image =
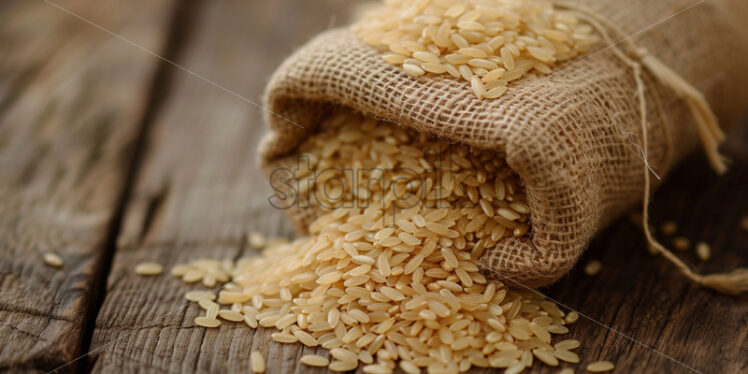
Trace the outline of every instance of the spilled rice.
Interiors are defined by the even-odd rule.
[[[309,227],[310,236],[288,243],[268,242],[261,256],[230,261],[201,260],[175,266],[171,273],[188,282],[226,283],[217,294],[193,290],[185,296],[206,311],[194,320],[196,325],[215,328],[223,321],[276,329],[271,338],[280,343],[296,343],[328,349],[331,358],[307,354],[300,359],[303,364],[338,371],[351,371],[362,365],[364,373],[391,373],[397,368],[406,373],[451,373],[464,372],[473,367],[495,367],[518,373],[538,362],[552,366],[579,362],[578,341],[569,339],[552,344],[552,335],[568,333],[567,325],[577,320],[577,313],[565,315],[555,304],[526,289],[514,289],[485,277],[475,260],[504,237],[525,235],[529,229],[529,211],[521,182],[495,153],[444,143],[394,126],[348,114],[327,119],[318,134],[309,138],[300,147],[311,167],[295,175],[306,186],[297,192],[318,217]],[[345,175],[345,169],[353,169],[360,178]],[[341,183],[324,183],[334,178]],[[253,369],[258,359],[252,354]]]

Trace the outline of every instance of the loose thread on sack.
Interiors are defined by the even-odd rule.
[[[640,112],[642,139],[641,149],[644,162],[644,195],[642,205],[642,226],[648,244],[672,263],[687,277],[698,284],[728,294],[739,294],[748,290],[748,268],[739,268],[727,273],[719,273],[704,275],[695,272],[671,251],[665,247],[654,238],[649,227],[649,208],[651,197],[650,165],[647,158],[648,143],[647,114],[647,106],[642,71],[642,65],[661,83],[669,88],[687,104],[694,120],[706,155],[713,169],[720,175],[727,171],[726,159],[719,152],[719,145],[724,141],[725,135],[719,127],[717,119],[702,93],[695,88],[682,77],[644,49],[634,44],[621,29],[603,17],[576,4],[556,3],[557,5],[577,13],[594,27],[598,31],[617,57],[633,69]],[[613,42],[605,27],[601,23],[618,34],[624,36],[619,42]],[[617,46],[621,43],[625,43],[627,51],[635,55],[637,62],[630,58]]]

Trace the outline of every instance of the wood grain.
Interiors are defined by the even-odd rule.
[[[252,251],[244,242],[249,230],[261,231],[272,236],[289,236],[293,230],[282,213],[269,206],[267,181],[255,165],[256,146],[264,129],[261,109],[252,103],[258,103],[267,78],[284,57],[314,34],[326,29],[331,21],[344,17],[343,1],[304,2],[284,0],[276,1],[206,2],[197,13],[201,16],[193,31],[194,35],[179,63],[195,74],[182,71],[176,72],[170,94],[156,118],[132,196],[128,204],[109,281],[106,299],[97,320],[90,359],[94,372],[145,370],[159,372],[249,372],[249,355],[252,348],[272,353],[267,360],[268,367],[285,372],[296,370],[300,351],[297,347],[269,344],[269,332],[228,325],[214,331],[193,327],[193,319],[200,314],[199,306],[186,304],[182,295],[196,286],[187,286],[167,275],[147,278],[133,275],[134,264],[147,260],[157,261],[167,266],[198,258],[236,258]]]
[[[0,370],[17,371],[50,370],[74,358],[81,348],[84,338],[86,317],[106,255],[104,246],[122,191],[130,157],[129,147],[138,133],[152,75],[159,64],[153,58],[130,53],[104,32],[43,1],[4,1],[0,13],[0,113],[0,292]],[[163,41],[162,25],[171,10],[168,2],[145,1],[122,3],[106,0],[88,4],[61,0],[60,5],[132,39],[149,48],[159,49]],[[42,254],[55,251],[66,261],[60,270],[44,264]]]
[[[261,109],[255,107],[267,78],[284,57],[314,34],[344,20],[352,4],[347,0],[247,1],[184,2],[174,17],[190,17],[170,33],[182,35],[182,53],[173,56],[188,72],[161,60],[157,92],[148,93],[150,75],[155,74],[153,57],[52,8],[43,12],[23,2],[0,2],[0,34],[5,46],[0,59],[0,335],[7,344],[0,348],[0,370],[51,369],[75,355],[85,338],[84,317],[98,309],[91,295],[96,272],[105,269],[107,235],[118,234],[115,254],[85,368],[97,372],[249,372],[249,353],[257,348],[265,354],[269,373],[325,372],[298,365],[298,358],[307,353],[327,354],[323,350],[275,343],[269,340],[270,330],[252,330],[240,323],[209,330],[192,326],[201,309],[184,301],[183,293],[200,286],[188,286],[166,275],[145,278],[132,273],[136,263],[148,260],[170,265],[198,258],[236,258],[253,253],[245,238],[250,229],[272,236],[291,236],[293,231],[282,212],[269,207],[267,181],[255,166],[256,145],[263,130]],[[663,259],[647,254],[640,230],[624,217],[601,233],[585,254],[580,266],[557,284],[539,291],[591,318],[580,318],[568,335],[584,342],[579,352],[584,362],[573,366],[580,373],[590,361],[606,359],[617,363],[616,372],[728,373],[748,371],[748,296],[729,297],[693,286]],[[733,169],[726,177],[715,177],[700,154],[693,155],[678,167],[653,198],[653,221],[677,220],[682,236],[712,244],[713,259],[700,264],[691,251],[677,253],[703,272],[715,272],[748,265],[748,233],[738,228],[739,217],[748,215],[748,138],[745,127],[731,136]],[[109,12],[112,1],[79,11],[150,49],[159,49],[168,25],[170,7],[160,3],[119,4],[118,12]],[[39,252],[58,250],[68,262],[62,271],[41,266]],[[603,262],[603,271],[595,277],[585,276],[580,267],[591,258]],[[131,146],[138,138],[144,141],[132,173],[127,174]],[[115,224],[117,200],[125,201],[121,227]],[[559,369],[536,365],[531,372],[554,373]],[[31,17],[39,21],[32,26],[12,21]]]
[[[748,369],[748,296],[728,296],[693,285],[664,259],[647,253],[641,229],[624,217],[594,241],[580,263],[599,258],[603,265],[603,271],[596,277],[587,277],[579,268],[547,291],[549,296],[620,332],[616,333],[583,318],[572,330],[571,335],[584,342],[583,355],[587,360],[606,359],[616,363],[621,372],[651,372],[694,373],[687,366],[704,373],[742,373]],[[729,154],[735,162],[727,175],[718,178],[709,168],[702,154],[694,154],[682,162],[657,193],[652,208],[654,226],[670,220],[679,223],[678,235],[686,237],[693,243],[703,241],[710,244],[713,258],[703,263],[696,258],[693,246],[687,251],[675,252],[698,271],[704,273],[720,272],[748,266],[748,231],[741,230],[739,224],[741,217],[748,216],[748,199],[744,198],[748,187],[748,161],[744,154],[748,146],[747,127],[743,126],[734,136],[739,150]],[[661,241],[670,247],[673,236],[658,235]]]
[[[200,257],[235,258],[251,252],[243,238],[250,228],[271,235],[291,235],[290,226],[282,215],[267,204],[267,183],[255,167],[255,146],[262,129],[259,111],[253,105],[191,75],[178,78],[149,138],[149,146],[125,220],[110,278],[107,299],[97,321],[93,348],[102,350],[90,356],[96,372],[144,370],[158,372],[249,372],[249,353],[257,348],[265,354],[269,373],[316,372],[297,363],[301,355],[315,352],[325,355],[324,350],[270,342],[270,330],[251,330],[240,324],[225,324],[214,331],[193,327],[192,320],[202,312],[196,305],[188,305],[181,296],[192,287],[166,276],[147,278],[134,276],[131,268],[140,261],[155,260],[168,266]],[[599,258],[604,264],[604,272],[591,279],[577,269],[556,286],[541,291],[601,323],[581,318],[569,335],[584,341],[578,373],[590,362],[605,358],[617,363],[619,372],[692,372],[686,366],[710,373],[742,371],[746,369],[746,299],[726,297],[692,286],[668,264],[647,254],[639,230],[622,218],[593,243],[584,259]],[[288,53],[310,33],[324,29],[330,13],[300,2],[284,1],[276,3],[207,3],[188,52],[180,64],[255,102],[265,80],[283,54]],[[736,228],[737,217],[748,211],[742,194],[748,184],[746,164],[742,161],[722,180],[713,176],[699,154],[683,164],[655,197],[656,220],[677,219],[691,239],[712,242],[715,258],[698,269],[714,271],[745,264],[747,235]],[[294,25],[294,30],[283,30],[268,20],[283,16],[283,25]],[[533,371],[550,373],[557,370],[538,366]],[[717,204],[722,198],[732,203]]]

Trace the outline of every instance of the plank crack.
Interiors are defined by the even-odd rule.
[[[11,313],[16,313],[29,315],[39,317],[58,320],[74,323],[79,322],[79,319],[51,314],[47,312],[33,309],[31,308],[12,305],[0,302],[0,311],[5,311]]]
[[[162,48],[164,59],[160,59],[159,63],[148,90],[147,103],[140,120],[138,134],[133,143],[129,166],[124,182],[124,187],[121,194],[111,223],[103,250],[102,263],[95,277],[95,282],[92,292],[92,302],[87,310],[82,339],[81,350],[85,356],[89,353],[98,315],[105,299],[107,290],[106,283],[111,271],[112,265],[117,247],[117,240],[121,231],[125,213],[133,193],[133,189],[137,184],[138,177],[147,148],[153,122],[160,109],[162,104],[169,95],[174,70],[165,60],[174,61],[179,58],[191,35],[192,25],[200,5],[198,2],[175,2],[168,27],[168,33]],[[83,373],[88,372],[90,368],[90,362],[87,358],[78,368],[78,372]]]
[[[147,205],[146,212],[142,225],[138,242],[142,243],[143,239],[147,236],[154,222],[155,218],[162,207],[169,190],[169,186],[167,185],[158,191],[155,195],[151,196],[149,200]]]

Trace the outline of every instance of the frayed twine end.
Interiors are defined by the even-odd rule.
[[[718,291],[726,294],[737,295],[742,293],[748,291],[748,268],[739,268],[727,273],[703,275],[696,281],[701,285]]]
[[[650,201],[651,180],[650,175],[651,167],[647,159],[648,142],[647,137],[647,108],[642,77],[642,66],[654,76],[659,82],[668,87],[687,104],[693,118],[706,155],[714,171],[721,175],[727,171],[727,159],[719,153],[719,146],[726,137],[720,128],[716,117],[703,94],[677,73],[643,48],[639,47],[626,37],[617,42],[613,42],[603,24],[620,34],[625,35],[620,29],[603,17],[575,4],[562,3],[558,5],[582,14],[600,33],[614,53],[625,63],[633,69],[639,102],[642,143],[639,148],[644,164],[643,171],[645,184],[642,211],[642,225],[648,244],[672,263],[687,277],[700,285],[728,294],[736,295],[748,290],[748,269],[742,268],[726,273],[703,275],[696,273],[672,252],[660,244],[652,235],[648,225],[648,209]],[[634,61],[617,47],[621,43],[626,46],[626,50],[633,55]]]

